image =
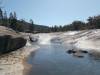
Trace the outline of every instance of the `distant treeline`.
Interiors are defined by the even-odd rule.
[[[100,29],[100,15],[96,16],[90,17],[87,19],[87,22],[79,21],[74,21],[70,24],[68,25],[60,26],[54,25],[56,26],[51,27],[51,31],[55,32],[62,31],[70,31],[81,30],[94,29]]]
[[[0,24],[1,26],[5,26],[11,28],[17,32],[22,32],[35,33],[46,32],[50,32],[50,28],[47,26],[40,25],[34,24],[33,20],[31,19],[30,18],[30,22],[26,22],[24,19],[18,20],[17,17],[16,12],[11,13],[13,12],[11,12],[9,15],[9,17],[6,11],[3,11],[0,7]]]
[[[69,31],[81,30],[94,29],[100,29],[100,15],[91,17],[90,16],[87,20],[87,22],[79,21],[75,20],[77,21],[74,21],[70,24],[62,26],[63,25],[59,26],[57,25],[50,27],[47,26],[34,24],[33,20],[31,19],[30,18],[30,22],[27,22],[24,20],[23,19],[19,20],[17,18],[16,12],[11,13],[13,12],[11,12],[9,15],[9,18],[7,12],[6,11],[2,11],[1,7],[0,9],[0,25],[5,26],[11,28],[17,32],[23,32],[36,33],[53,32]]]

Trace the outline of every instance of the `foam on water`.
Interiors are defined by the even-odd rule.
[[[46,45],[44,44],[48,45],[46,44],[51,44],[50,39],[51,41],[52,37],[50,34],[41,34],[39,35],[39,39],[38,43],[41,44]]]

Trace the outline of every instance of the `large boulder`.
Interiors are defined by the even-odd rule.
[[[18,33],[17,33],[14,31],[8,28],[1,26],[0,27],[0,53],[6,53],[16,50],[25,46],[26,44],[26,39],[25,39]]]

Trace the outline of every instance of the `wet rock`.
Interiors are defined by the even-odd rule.
[[[84,50],[76,50],[72,49],[67,51],[68,54],[77,53],[88,53],[88,51]]]
[[[32,42],[37,42],[38,40],[38,38],[32,37],[29,36],[29,41]]]
[[[76,53],[76,50],[75,52],[72,48],[72,50],[68,50],[67,53],[69,54]]]
[[[58,37],[51,39],[51,42],[56,43],[60,43],[61,45],[62,42],[60,38]]]
[[[74,49],[70,49],[72,50],[65,51],[69,54],[71,54],[75,57],[82,58],[84,57],[87,52],[88,54],[88,51],[84,50],[80,50],[76,49],[78,50]]]
[[[79,50],[83,53],[88,53],[88,51],[83,50]]]

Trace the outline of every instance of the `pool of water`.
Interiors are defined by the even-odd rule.
[[[66,53],[67,49],[60,44],[50,44],[48,45],[40,45],[40,48],[34,52],[32,52],[28,59],[28,64],[31,64],[32,66],[32,67],[28,74],[26,75],[100,75],[100,62],[98,58],[96,61],[95,56],[92,56],[88,54],[84,54],[84,57],[82,58],[80,58],[76,56],[69,54]]]

